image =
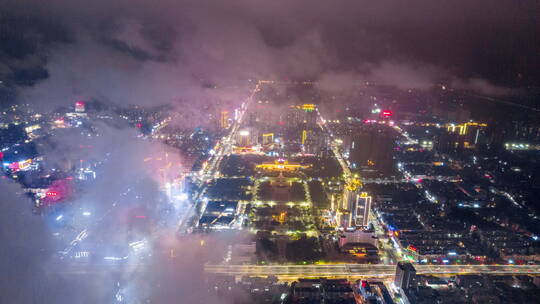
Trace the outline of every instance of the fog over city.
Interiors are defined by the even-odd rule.
[[[244,113],[244,105],[257,91],[261,80],[289,83],[310,82],[313,94],[321,97],[316,106],[324,110],[358,104],[368,109],[368,98],[352,102],[344,97],[357,96],[357,90],[376,91],[374,85],[402,92],[418,92],[429,95],[442,87],[489,100],[517,103],[532,89],[537,89],[540,78],[540,6],[538,0],[421,1],[353,1],[169,0],[23,1],[5,0],[0,2],[0,103],[2,109],[22,104],[50,120],[54,130],[35,143],[40,173],[16,176],[15,171],[2,174],[0,208],[0,303],[249,303],[248,295],[241,290],[226,298],[208,291],[203,264],[223,260],[224,252],[231,251],[231,243],[246,243],[252,238],[244,232],[185,233],[179,238],[179,227],[190,226],[186,192],[173,195],[173,182],[199,162],[214,174],[205,172],[187,200],[202,200],[210,179],[217,178],[221,164],[221,149],[229,156],[227,145],[235,138],[242,119],[225,123],[230,133],[211,133],[221,111]],[[30,189],[47,187],[31,186],[39,177],[67,183],[65,207],[43,211],[32,208],[38,200]],[[86,266],[63,264],[73,253],[101,250],[106,259],[124,259],[129,261],[109,271],[100,263],[88,274],[80,274]],[[84,101],[97,120],[68,126],[65,114],[76,101]],[[261,111],[282,125],[291,121],[280,113],[290,105],[270,105]],[[301,94],[276,85],[272,94],[286,96],[291,104],[309,104]],[[161,122],[186,134],[160,137]],[[73,181],[78,169],[94,179],[83,186]],[[161,116],[148,123],[140,112],[158,110]],[[3,150],[2,155],[35,139],[30,136]],[[141,252],[125,254],[115,246],[125,243]],[[194,140],[188,144],[170,145],[172,140]],[[144,225],[141,221],[152,221],[151,229]],[[85,239],[95,242],[84,249]],[[190,152],[181,154],[177,146]],[[212,156],[220,158],[212,165]],[[254,133],[254,126],[244,127]],[[202,155],[191,151],[200,148]]]
[[[96,99],[119,104],[155,105],[160,104],[189,105],[215,102],[234,103],[246,92],[229,87],[245,87],[247,79],[312,79],[339,77],[354,83],[369,81],[391,85],[403,89],[428,89],[444,80],[461,87],[489,95],[503,95],[510,92],[507,87],[526,85],[538,77],[538,42],[526,42],[538,36],[537,22],[538,8],[535,1],[496,1],[457,1],[438,3],[430,1],[391,1],[383,3],[368,1],[343,2],[305,1],[236,1],[232,2],[200,1],[159,1],[150,5],[145,1],[120,1],[87,2],[59,1],[8,1],[2,4],[3,40],[15,39],[16,44],[3,46],[1,72],[11,79],[20,98],[42,105],[63,105],[71,99]],[[17,86],[17,74],[33,75],[32,85]],[[218,90],[207,88],[216,85]]]

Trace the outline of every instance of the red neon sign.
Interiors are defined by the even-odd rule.
[[[393,114],[391,110],[383,110],[381,113],[382,116],[386,118],[391,117]]]
[[[14,162],[10,164],[9,163],[8,168],[16,172],[17,171],[20,169],[20,165],[19,162]]]
[[[410,246],[409,244],[408,249],[416,252],[417,250],[417,248],[415,246],[411,245]]]

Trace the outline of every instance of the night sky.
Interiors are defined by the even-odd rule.
[[[104,1],[4,1],[0,6],[0,76],[3,80],[3,100],[29,101],[38,105],[63,105],[76,98],[104,100],[120,104],[181,104],[189,99],[201,105],[219,99],[224,103],[236,99],[239,93],[225,90],[208,93],[204,84],[215,84],[221,87],[244,85],[248,79],[338,79],[339,83],[369,81],[405,89],[409,88],[426,90],[439,83],[488,95],[510,95],[520,92],[515,90],[535,85],[540,78],[540,45],[538,20],[540,6],[538,1],[368,1],[184,1]]]

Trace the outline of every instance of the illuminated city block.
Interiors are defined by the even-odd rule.
[[[315,110],[316,106],[313,104],[303,104],[302,106],[302,110],[306,111],[307,112],[311,112]]]
[[[262,153],[259,146],[245,146],[239,147],[241,146],[235,146],[233,149],[233,153],[236,154],[260,154]]]
[[[361,181],[357,178],[349,178],[346,185],[346,189],[350,191],[355,191],[361,187],[362,185]]]
[[[46,206],[61,202],[69,198],[73,193],[73,188],[72,181],[69,177],[65,179],[62,179],[54,181],[45,192],[45,196],[42,198],[41,203]]]
[[[308,166],[302,165],[298,163],[290,163],[286,160],[282,159],[279,159],[271,163],[265,163],[257,165],[256,168],[268,171],[282,171],[291,172],[295,171],[299,169],[304,169],[310,167]]]

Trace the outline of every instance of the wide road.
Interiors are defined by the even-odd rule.
[[[224,156],[232,152],[235,141],[236,135],[239,130],[248,107],[252,103],[252,99],[259,90],[263,82],[259,81],[251,93],[247,98],[242,108],[240,109],[239,118],[235,120],[229,130],[228,134],[219,140],[214,149],[215,154],[209,158],[206,166],[201,171],[199,175],[199,191],[195,193],[192,199],[195,203],[190,205],[188,209],[178,220],[177,231],[183,233],[190,229],[188,220],[195,215],[195,208],[200,208],[202,216],[206,207],[206,203],[203,199],[206,189],[205,185],[213,179],[219,170],[222,159],[223,160]]]
[[[214,178],[215,173],[219,170],[220,164],[224,156],[232,152],[237,132],[238,132],[243,121],[244,114],[246,113],[249,106],[252,102],[252,100],[256,93],[260,90],[261,82],[258,82],[248,98],[247,97],[243,107],[240,110],[238,119],[234,121],[229,130],[229,133],[218,141],[217,145],[216,143],[215,153],[209,160],[206,166],[202,171],[200,178],[200,180],[204,183]]]
[[[396,265],[368,264],[339,264],[317,265],[217,265],[208,264],[204,266],[204,271],[209,274],[218,274],[234,276],[248,276],[261,277],[274,276],[283,280],[292,280],[300,278],[320,277],[335,278],[370,278],[393,277],[396,271]],[[502,275],[540,275],[540,265],[415,265],[418,274],[442,276],[449,275],[470,275],[479,274]],[[50,265],[48,271],[71,275],[122,273],[151,273],[157,271],[167,271],[167,267],[156,268],[152,267],[152,263],[148,264],[143,261],[122,262],[103,261],[90,263],[71,263],[67,262]],[[174,263],[174,259],[166,258],[160,262],[165,265],[169,262]],[[173,266],[169,271],[175,271]]]
[[[205,265],[205,271],[208,273],[233,275],[244,276],[276,276],[280,278],[332,277],[385,277],[394,276],[396,269],[396,265],[350,264],[329,264],[327,265],[267,265],[263,266],[259,265]],[[418,274],[446,275],[469,274],[508,274],[515,275],[540,274],[540,265],[415,265]]]
[[[352,178],[352,175],[348,164],[343,157],[336,142],[332,132],[328,127],[324,118],[317,107],[316,112],[319,118],[318,123],[319,127],[323,130],[330,139],[331,143],[330,143],[332,151],[335,157],[338,161],[342,169],[346,179]]]

